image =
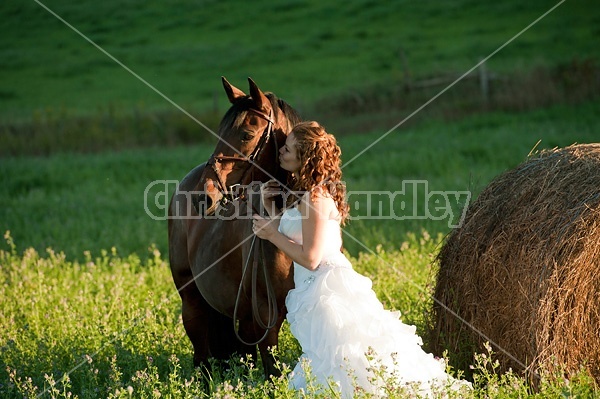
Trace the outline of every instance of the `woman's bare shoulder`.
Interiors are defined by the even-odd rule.
[[[299,207],[300,210],[303,215],[320,215],[321,217],[326,219],[335,218],[338,212],[332,197],[326,190],[319,189],[312,194],[310,192],[306,192],[301,199]]]

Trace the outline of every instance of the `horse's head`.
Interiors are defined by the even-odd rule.
[[[218,129],[219,141],[208,163],[210,167],[209,172],[204,175],[205,183],[224,194],[230,191],[230,187],[237,184],[246,185],[254,181],[265,181],[272,178],[285,181],[286,172],[280,168],[278,158],[279,149],[285,142],[286,137],[295,125],[301,120],[296,111],[284,101],[278,98],[272,93],[261,91],[252,79],[248,78],[250,92],[249,96],[232,85],[223,77],[222,82],[231,106],[222,119]]]

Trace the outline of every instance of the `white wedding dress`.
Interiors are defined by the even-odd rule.
[[[399,319],[401,313],[385,310],[376,296],[370,279],[354,271],[349,261],[340,250],[342,242],[339,221],[329,220],[327,225],[325,253],[319,267],[314,272],[294,262],[294,274],[295,288],[290,291],[286,299],[287,317],[291,331],[302,347],[303,354],[290,376],[290,387],[306,391],[307,386],[316,383],[322,387],[325,393],[332,389],[345,398],[352,398],[356,392],[363,391],[380,396],[385,396],[382,386],[386,384],[372,372],[373,368],[381,370],[385,367],[385,377],[388,389],[393,380],[399,389],[405,389],[426,397],[435,396],[433,391],[451,385],[470,387],[468,382],[453,379],[446,374],[444,362],[423,351],[421,338],[415,334],[415,327],[404,324]],[[289,208],[283,213],[278,230],[295,242],[302,244],[301,217],[298,208]],[[307,369],[311,377],[306,376]]]

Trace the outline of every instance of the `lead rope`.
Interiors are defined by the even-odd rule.
[[[248,257],[242,271],[242,276],[235,301],[235,305],[233,309],[233,330],[237,339],[244,344],[250,346],[259,345],[267,336],[269,330],[275,326],[279,317],[277,309],[277,299],[270,280],[268,277],[267,267],[263,267],[265,278],[265,283],[267,286],[267,299],[269,306],[269,320],[268,324],[263,323],[258,310],[258,302],[256,298],[256,271],[258,268],[258,257],[255,251],[255,261],[253,262],[252,273],[252,317],[265,331],[262,337],[256,342],[248,342],[241,337],[239,331],[240,329],[237,317],[238,308],[240,301],[244,279],[248,270],[248,263],[250,263],[250,253],[248,253]],[[254,244],[257,238],[255,235],[250,246],[250,251],[254,251]]]
[[[243,285],[249,262],[257,238],[255,234],[252,240],[249,253],[242,271],[241,281],[239,285],[233,312],[233,326],[235,334],[238,340],[246,345],[253,346],[258,344],[264,340],[268,334],[270,329],[276,325],[278,318],[278,314],[276,296],[268,274],[264,259],[264,252],[263,255],[263,270],[265,278],[265,283],[267,287],[268,319],[267,324],[263,323],[259,313],[257,295],[256,296],[257,284],[258,252],[254,252],[254,258],[252,276],[252,289],[251,293],[252,311],[253,318],[261,327],[265,329],[265,332],[261,338],[255,342],[247,342],[239,335],[239,322],[237,319],[238,308],[241,296]],[[263,249],[261,245],[261,250]]]
[[[264,245],[261,245],[263,241],[259,241],[258,249],[256,250],[253,264],[252,281],[252,307],[254,320],[258,323],[260,327],[269,330],[275,326],[278,318],[278,314],[276,297],[266,266],[264,251]],[[263,273],[267,290],[268,319],[267,324],[263,323],[262,319],[261,319],[258,307],[258,301],[256,297],[257,287],[257,277],[259,258],[262,254]]]
[[[248,266],[250,258],[250,254],[254,247],[256,236],[254,236],[251,244],[250,251],[247,258],[244,266],[242,272],[241,280],[239,285],[233,312],[233,324],[234,332],[238,340],[244,344],[250,346],[256,345],[264,340],[268,334],[268,330],[266,330],[262,337],[258,341],[251,343],[246,341],[240,336],[239,331],[239,322],[237,319],[238,306],[239,304],[244,280]]]

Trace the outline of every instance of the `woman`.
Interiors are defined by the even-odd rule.
[[[427,395],[447,385],[463,385],[446,374],[443,363],[421,349],[421,340],[415,333],[415,327],[403,324],[399,319],[400,313],[385,310],[372,289],[371,280],[354,271],[350,263],[340,250],[342,243],[340,226],[348,215],[348,206],[345,199],[345,187],[341,181],[340,150],[334,137],[316,122],[302,122],[293,128],[280,152],[280,166],[290,172],[292,195],[288,196],[287,207],[279,219],[273,202],[275,197],[281,194],[281,189],[274,180],[262,185],[261,198],[270,218],[254,217],[253,229],[257,236],[270,241],[294,260],[294,275],[295,287],[286,297],[287,317],[291,331],[302,347],[303,355],[290,376],[290,385],[296,389],[305,389],[309,383],[306,371],[325,389],[333,389],[345,397],[353,397],[358,390],[383,395],[383,386],[394,386]]]

